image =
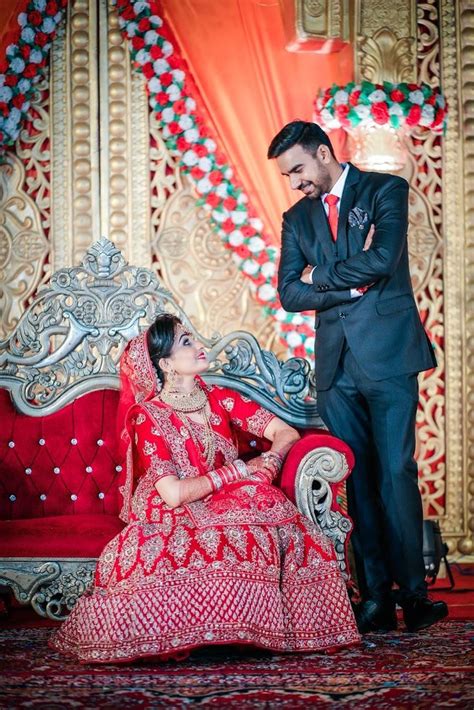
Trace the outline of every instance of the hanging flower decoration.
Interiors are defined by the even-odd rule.
[[[315,120],[329,130],[342,127],[348,129],[363,125],[389,126],[395,129],[405,126],[409,128],[421,127],[440,134],[446,129],[447,111],[446,101],[438,88],[433,88],[426,84],[396,83],[385,82],[379,85],[364,80],[359,84],[352,82],[344,86],[334,85],[327,89],[321,91],[315,102]]]
[[[194,85],[184,61],[179,55],[161,18],[156,0],[113,0],[118,12],[121,32],[129,44],[133,65],[145,76],[150,107],[155,113],[168,149],[180,162],[181,168],[191,179],[199,196],[197,203],[207,210],[211,225],[229,249],[237,266],[250,281],[252,292],[267,314],[274,319],[280,335],[290,354],[311,359],[314,355],[313,314],[291,314],[282,309],[277,296],[277,265],[279,251],[262,231],[264,226],[249,204],[246,194],[236,182],[231,168],[209,132],[197,108]],[[25,12],[18,16],[18,30],[11,39],[0,74],[0,150],[14,143],[27,116],[35,84],[44,73],[48,53],[68,0],[31,0]]]
[[[26,120],[35,85],[44,74],[51,43],[63,18],[67,0],[30,0],[25,11],[18,15],[18,28],[9,33],[6,57],[0,60],[0,149],[13,144],[18,137],[22,123]]]

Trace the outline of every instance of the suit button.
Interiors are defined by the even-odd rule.
[[[341,319],[345,319],[346,317],[346,313],[342,312],[341,313],[340,311],[339,316]]]

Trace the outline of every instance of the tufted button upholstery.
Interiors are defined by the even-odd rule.
[[[7,391],[0,389],[0,473],[0,519],[22,519],[75,514],[101,514],[118,515],[122,503],[118,488],[124,475],[116,451],[115,419],[119,393],[111,390],[92,392],[81,397],[55,414],[39,418],[22,415],[14,409]]]

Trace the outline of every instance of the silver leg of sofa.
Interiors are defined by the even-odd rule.
[[[0,585],[6,586],[12,590],[15,597],[22,604],[30,604],[37,613],[41,616],[55,620],[63,620],[79,598],[92,582],[97,560],[93,559],[43,561],[37,559],[11,558],[0,560]]]
[[[332,510],[333,496],[331,485],[339,482],[345,478],[349,470],[346,458],[343,454],[329,447],[320,447],[306,454],[299,465],[295,481],[296,502],[299,510],[317,525],[323,533],[329,537],[333,543],[337,559],[345,580],[349,579],[350,575],[347,565],[345,550],[346,539],[352,528],[352,522],[340,512]]]

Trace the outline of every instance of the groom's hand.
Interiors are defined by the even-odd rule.
[[[302,273],[300,277],[300,279],[303,283],[311,285],[313,283],[312,280],[312,274],[314,267],[314,266],[310,265],[306,266]]]

